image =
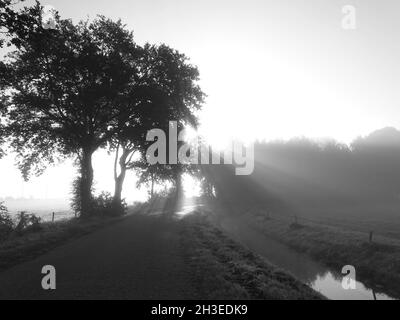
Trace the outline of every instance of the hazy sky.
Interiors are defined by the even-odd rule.
[[[199,67],[201,75],[201,86],[208,96],[201,118],[202,124],[201,130],[212,142],[221,144],[232,135],[246,140],[256,138],[265,139],[286,138],[303,135],[314,138],[331,137],[344,142],[349,142],[358,135],[364,135],[376,129],[386,126],[400,127],[400,91],[397,87],[400,83],[400,2],[396,0],[346,0],[248,0],[244,1],[222,0],[154,0],[148,1],[126,0],[52,0],[41,2],[57,8],[63,18],[83,19],[100,13],[112,18],[120,18],[133,30],[138,43],[165,43],[188,55],[193,63]],[[343,5],[353,5],[356,9],[356,30],[343,30],[341,23],[343,16],[342,9]],[[4,178],[16,180],[17,173],[10,168],[12,160],[1,160],[0,172]],[[60,187],[51,189],[56,195],[66,193],[65,169],[63,175],[59,175]],[[0,185],[0,195],[20,193],[21,187],[15,182],[15,191]],[[43,193],[42,183],[31,184],[32,194]],[[112,171],[109,178],[99,181],[100,186],[107,185],[112,181]],[[52,185],[55,174],[48,176]],[[103,166],[102,159],[97,166]]]

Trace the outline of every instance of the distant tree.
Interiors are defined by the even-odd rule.
[[[153,181],[152,186],[156,181],[176,179],[179,186],[181,165],[162,165],[148,166],[145,162],[146,151],[151,142],[145,141],[148,130],[156,128],[161,129],[168,135],[169,121],[177,121],[180,130],[186,125],[197,126],[198,122],[195,112],[200,109],[204,99],[204,94],[198,84],[199,72],[197,68],[189,63],[186,56],[165,45],[158,46],[146,44],[143,51],[143,59],[141,63],[141,76],[136,87],[137,107],[137,116],[131,118],[131,121],[121,124],[121,128],[114,137],[111,147],[117,150],[114,172],[115,176],[115,189],[114,198],[116,203],[120,203],[123,184],[127,170],[136,168],[142,171],[140,181],[144,182]],[[134,152],[140,154],[141,162],[137,162],[133,156]],[[119,173],[117,173],[117,163],[119,167]],[[117,152],[120,148],[121,153]]]
[[[149,189],[149,195],[151,200],[155,194],[155,185],[168,182],[174,183],[174,178],[172,174],[171,165],[164,165],[160,164],[150,165],[147,160],[142,158],[142,159],[137,161],[133,163],[133,167],[134,167],[137,173],[139,178],[137,182],[137,186],[146,185]]]
[[[7,79],[2,78],[6,85],[3,90],[11,89],[8,95],[7,128],[12,135],[11,144],[18,154],[19,166],[26,180],[32,173],[40,174],[48,164],[67,157],[74,156],[80,168],[80,183],[81,215],[85,216],[91,213],[92,186],[93,180],[92,155],[99,148],[106,145],[119,129],[115,124],[128,121],[136,105],[131,103],[133,86],[137,72],[136,63],[140,50],[133,40],[133,36],[120,21],[115,22],[100,16],[92,22],[81,22],[76,25],[68,20],[62,20],[57,16],[57,30],[41,28],[41,9],[38,4],[34,10],[27,9],[36,21],[26,30],[15,30],[14,41],[17,45],[17,50],[11,54],[5,64]]]

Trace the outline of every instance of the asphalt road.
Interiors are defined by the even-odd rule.
[[[70,242],[51,251],[31,261],[19,265],[0,273],[0,299],[188,299],[195,298],[195,291],[191,283],[189,273],[183,259],[180,237],[180,225],[169,218],[153,216],[132,215],[122,221]],[[43,290],[41,284],[43,276],[40,271],[44,265],[53,265],[56,270],[56,290]]]

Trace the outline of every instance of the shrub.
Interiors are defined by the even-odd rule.
[[[93,208],[95,213],[99,215],[110,216],[117,216],[125,214],[127,209],[127,205],[124,199],[121,203],[115,203],[111,194],[107,192],[102,192],[102,193],[93,199]]]
[[[127,205],[124,199],[121,203],[115,203],[111,194],[107,192],[103,192],[96,197],[92,199],[90,216],[117,216],[121,215],[126,214]],[[71,207],[76,214],[81,214],[81,178],[79,175],[73,182],[72,186],[72,190]]]
[[[18,235],[21,235],[28,232],[36,232],[41,230],[42,228],[40,222],[41,222],[41,218],[33,214],[28,214],[25,212],[21,212],[18,217],[18,222],[15,231]]]
[[[5,239],[10,235],[13,230],[13,222],[8,210],[3,204],[4,203],[0,202],[0,240],[4,240]]]
[[[76,177],[72,183],[72,187],[71,196],[72,194],[70,205],[75,214],[80,214],[81,212],[81,191],[82,187],[81,178],[79,175],[78,177]]]

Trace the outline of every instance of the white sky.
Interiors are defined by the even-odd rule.
[[[244,1],[212,0],[154,0],[150,1],[124,0],[53,0],[41,2],[56,8],[64,18],[82,19],[100,14],[113,18],[120,18],[134,31],[137,43],[165,43],[188,55],[193,63],[199,67],[201,75],[201,86],[208,96],[201,118],[202,123],[201,132],[214,143],[221,144],[233,135],[244,140],[286,138],[303,135],[311,138],[330,137],[348,143],[354,138],[385,126],[400,127],[399,88],[400,78],[400,2],[395,0],[248,0]],[[23,195],[61,197],[70,189],[69,180],[75,173],[69,165],[49,172],[38,180],[24,185]],[[12,165],[12,159],[0,160],[0,176],[11,184],[0,183],[0,196],[11,195],[20,196],[22,188],[18,175]],[[112,163],[100,154],[95,168],[98,188],[112,189]],[[357,25],[356,30],[345,30],[341,27],[342,5],[354,5],[356,9]],[[125,195],[132,199],[139,197],[132,181]]]

